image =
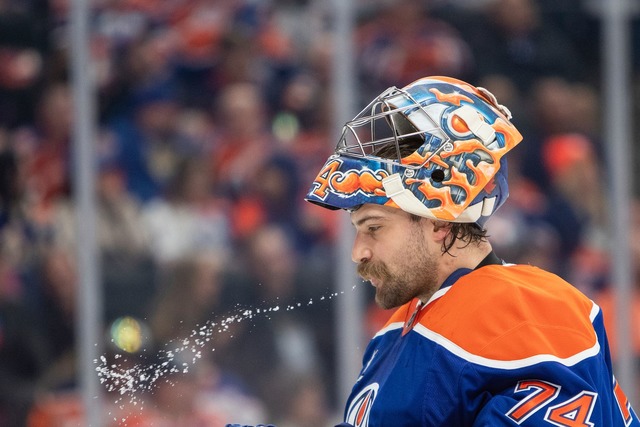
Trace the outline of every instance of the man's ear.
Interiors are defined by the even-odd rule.
[[[432,220],[434,239],[437,242],[443,242],[449,233],[451,232],[452,224],[451,222],[442,221],[436,220]]]

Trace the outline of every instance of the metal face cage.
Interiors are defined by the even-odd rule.
[[[336,154],[359,158],[374,159],[383,163],[399,165],[411,169],[420,169],[432,159],[450,140],[423,105],[405,90],[391,87],[378,96],[351,120],[344,125],[342,133],[336,148]],[[432,147],[431,151],[432,155],[421,164],[402,164],[402,159],[422,146],[425,142],[438,143],[438,147]]]

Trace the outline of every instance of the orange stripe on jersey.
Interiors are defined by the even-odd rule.
[[[415,298],[412,301],[404,305],[396,310],[390,317],[385,325],[385,328],[394,323],[407,323],[410,319],[417,306],[419,299]]]
[[[597,339],[591,323],[591,315],[594,303],[559,277],[534,267],[490,265],[474,271],[462,277],[441,297],[427,305],[421,312],[418,319],[422,330],[447,341],[460,348],[464,353],[496,361],[509,361],[520,360],[542,355],[547,355],[562,359],[569,358],[597,346]],[[391,317],[403,322],[413,311],[406,305]]]

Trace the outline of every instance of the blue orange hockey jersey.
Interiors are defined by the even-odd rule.
[[[345,408],[345,424],[358,427],[445,426],[449,427],[484,426],[639,427],[640,423],[613,374],[602,314],[598,306],[572,286],[557,276],[534,267],[519,265],[487,265],[475,270],[457,269],[425,305],[415,300],[398,309],[383,329],[376,334],[365,351],[363,367]]]

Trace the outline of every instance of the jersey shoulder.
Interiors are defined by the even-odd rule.
[[[577,357],[584,357],[600,350],[592,322],[598,311],[598,307],[582,293],[558,276],[535,267],[516,265],[489,265],[473,271],[459,279],[439,298],[429,304],[421,316],[419,325],[423,332],[467,354],[484,359],[500,361],[520,361],[541,357],[570,362]]]

